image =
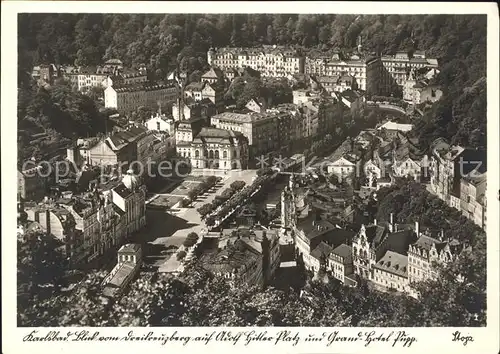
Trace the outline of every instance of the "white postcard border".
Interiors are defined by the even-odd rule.
[[[187,352],[196,352],[200,350],[211,352],[239,351],[252,352],[261,351],[311,353],[332,353],[404,351],[421,352],[480,352],[489,353],[498,352],[499,314],[499,191],[499,138],[498,73],[499,63],[498,56],[499,40],[498,9],[494,3],[349,2],[173,2],[46,2],[2,2],[2,94],[1,101],[2,119],[1,123],[2,169],[2,296],[3,352],[8,354],[30,352],[67,352],[80,353],[112,351],[133,352],[140,350]],[[286,328],[293,333],[298,332],[304,337],[311,333],[320,336],[337,330],[340,336],[357,336],[359,332],[374,332],[388,335],[392,331],[404,331],[418,340],[409,347],[405,348],[382,342],[373,342],[367,347],[360,343],[336,342],[329,347],[320,342],[310,342],[300,341],[296,346],[283,342],[271,346],[267,341],[255,341],[246,347],[243,339],[234,346],[231,341],[210,341],[208,345],[193,342],[185,346],[170,342],[165,345],[152,341],[129,342],[22,342],[22,338],[37,328],[16,328],[16,265],[15,210],[13,206],[16,199],[15,179],[16,159],[14,147],[16,143],[17,61],[17,14],[23,12],[131,12],[166,13],[170,12],[225,13],[312,13],[401,14],[405,13],[426,14],[488,14],[487,63],[488,113],[488,183],[487,270],[487,328],[306,328]],[[145,334],[151,331],[157,334],[177,332],[181,335],[197,336],[226,330],[234,333],[250,331],[276,333],[284,329],[276,328],[186,328],[84,328],[90,332],[99,331],[105,336],[125,336],[131,331],[137,334]],[[452,335],[457,330],[475,339],[467,345],[451,341]],[[62,334],[77,328],[56,328]]]

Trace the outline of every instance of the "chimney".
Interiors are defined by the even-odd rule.
[[[376,225],[377,225],[377,221],[378,220],[374,219],[373,224]]]
[[[393,217],[393,213],[390,213],[390,224],[393,225],[394,223]]]
[[[417,236],[418,238],[420,234],[419,233],[419,222],[417,221],[415,221],[415,232]]]

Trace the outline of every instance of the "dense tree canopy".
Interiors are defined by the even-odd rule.
[[[322,51],[332,49],[349,49],[356,46],[359,35],[366,50],[393,53],[397,50],[425,49],[430,57],[436,57],[446,64],[456,60],[451,66],[462,65],[466,69],[459,74],[463,84],[471,83],[483,76],[485,69],[486,16],[434,15],[359,15],[313,14],[93,14],[23,14],[19,19],[19,48],[24,54],[18,59],[25,64],[49,62],[86,65],[99,65],[103,59],[120,58],[126,65],[145,64],[165,72],[173,68],[186,57],[185,65],[190,65],[194,70],[198,65],[189,58],[204,59],[208,47],[239,46],[253,46],[263,44],[292,45]]]

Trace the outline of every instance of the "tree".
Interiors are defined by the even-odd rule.
[[[187,253],[184,251],[179,251],[178,253],[177,251],[176,259],[179,261],[185,258]]]
[[[235,181],[230,184],[230,188],[236,191],[238,191],[242,189],[244,187],[246,183],[244,181],[238,180],[236,181]]]
[[[234,194],[236,190],[232,188],[227,188],[221,193],[220,198],[224,200],[228,200]]]
[[[217,177],[213,176],[208,176],[205,181],[207,185],[211,187],[215,185],[217,182]]]
[[[186,239],[183,243],[184,246],[189,248],[190,247],[194,245],[198,241],[199,237],[196,233],[192,232],[191,233],[187,235]]]
[[[205,204],[196,210],[198,211],[198,212],[202,217],[203,218],[207,215],[212,212],[214,208],[213,208],[212,204]]]

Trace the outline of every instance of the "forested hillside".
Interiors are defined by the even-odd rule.
[[[65,110],[50,108],[58,104],[53,92],[38,94],[30,82],[28,73],[34,64],[47,63],[87,65],[98,65],[105,59],[119,58],[128,66],[146,63],[152,76],[163,80],[168,72],[178,66],[191,73],[207,69],[206,52],[209,47],[238,46],[253,46],[264,44],[296,46],[309,53],[353,48],[359,35],[366,50],[387,54],[400,50],[425,50],[428,57],[439,58],[441,72],[438,79],[445,89],[445,96],[417,122],[417,131],[425,147],[435,136],[444,136],[457,143],[479,147],[486,145],[486,93],[485,82],[474,84],[486,74],[486,16],[416,15],[379,15],[249,14],[238,15],[226,14],[146,14],[20,14],[18,23],[19,71],[19,121],[29,115],[32,124],[43,130],[54,129],[65,138],[71,138],[67,132],[94,134],[99,131],[97,122],[101,119],[88,101],[78,96],[70,100],[79,104],[71,106],[69,121],[57,112]],[[37,109],[27,109],[35,101],[47,100],[44,105],[35,105]],[[77,112],[83,108],[85,117],[80,119]],[[63,125],[69,128],[61,130]]]

